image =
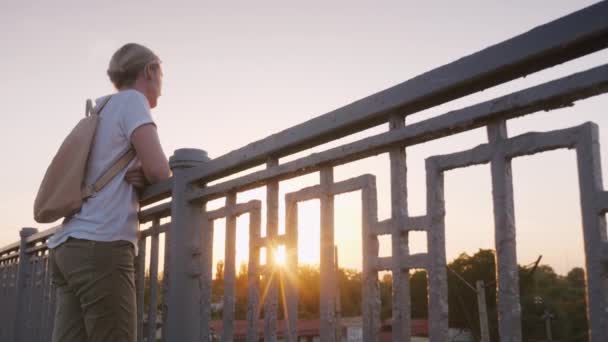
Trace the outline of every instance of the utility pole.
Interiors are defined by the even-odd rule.
[[[489,342],[490,340],[489,334],[488,317],[485,292],[485,285],[483,280],[478,280],[476,283],[476,288],[479,316],[480,324],[481,342]]]
[[[545,320],[546,337],[549,342],[553,341],[552,335],[551,322],[551,321],[554,317],[546,308],[542,317]]]
[[[338,249],[337,245],[334,246],[334,250],[335,272],[334,272],[336,279],[335,283],[336,285],[336,309],[335,307],[336,315],[335,313],[336,321],[336,341],[340,342],[342,339],[342,332],[341,317],[342,319],[341,306],[340,292],[339,285],[339,268],[338,253]]]
[[[485,286],[483,280],[478,280],[476,283],[476,287],[474,287],[468,282],[459,274],[448,266],[447,269],[451,272],[474,292],[476,293],[477,297],[480,325],[481,338],[480,342],[490,342],[489,333],[488,321],[487,314],[487,308],[485,294]]]

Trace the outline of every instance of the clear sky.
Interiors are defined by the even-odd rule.
[[[61,141],[83,113],[85,99],[110,93],[113,89],[105,74],[110,55],[125,42],[138,42],[150,47],[162,58],[165,74],[164,93],[153,113],[166,154],[182,147],[203,148],[215,157],[376,92],[596,2],[587,0],[499,1],[460,1],[456,2],[422,1],[187,1],[108,1],[100,2],[66,1],[0,2],[0,94],[2,109],[0,116],[0,150],[3,160],[0,177],[2,225],[0,229],[0,247],[17,240],[20,227],[37,226],[32,217],[32,202],[45,169]],[[584,263],[579,199],[574,152],[560,151],[513,161],[519,263],[531,263],[539,254],[561,274]],[[493,224],[489,166],[485,165],[449,172],[446,181],[448,259],[453,258],[463,251],[473,253],[480,248],[493,248]],[[478,130],[408,149],[409,212],[417,216],[425,213],[425,180],[423,162],[427,156],[458,151],[486,142],[485,131]],[[604,112],[608,97],[602,96],[579,103],[574,107],[523,118],[509,123],[510,135],[567,127],[594,120],[603,131],[608,125]],[[409,123],[604,63],[608,54],[601,52],[407,118]],[[338,196],[336,207],[336,235],[341,263],[347,267],[360,268],[360,194]],[[378,177],[380,219],[390,215],[389,159],[384,155],[335,169],[337,180],[372,172]],[[301,262],[318,263],[319,244],[318,203],[313,201],[301,205]],[[282,193],[317,183],[319,175],[315,174],[280,184]],[[246,218],[239,220],[238,263],[247,256]],[[413,252],[426,250],[423,233],[414,234],[410,245]],[[221,258],[222,221],[217,223],[215,259]],[[239,200],[263,197],[263,190],[239,195]],[[390,255],[390,240],[381,240],[381,255]],[[361,137],[387,129],[383,126],[356,136]],[[607,145],[606,134],[601,130],[603,147]]]

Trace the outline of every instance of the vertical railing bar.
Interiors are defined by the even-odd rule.
[[[34,309],[34,297],[36,278],[36,257],[34,252],[29,258],[30,266],[31,273],[28,279],[27,294],[27,312],[26,316],[25,325],[26,329],[24,334],[27,341],[33,341],[34,330],[32,316]]]
[[[429,216],[430,226],[427,235],[427,246],[428,254],[433,256],[429,261],[429,266],[427,276],[428,286],[429,338],[430,342],[443,342],[448,341],[448,297],[445,242],[445,211],[444,188],[444,177],[443,173],[433,159],[429,158],[426,162],[427,190],[427,215]]]
[[[15,298],[12,304],[13,304],[12,310],[16,313],[15,314],[12,324],[13,322],[12,336],[15,341],[18,341],[17,331],[18,321],[17,321],[19,316],[16,314],[17,308],[20,303],[18,294],[19,278],[20,267],[19,266],[19,258],[14,265],[14,275],[13,290],[15,294]]]
[[[52,336],[52,334],[54,323],[56,311],[56,289],[54,285],[51,280],[50,287],[50,296],[49,315],[50,319],[49,320],[49,325],[50,329],[49,335]]]
[[[170,245],[170,228],[164,233],[164,257],[163,266],[162,289],[162,316],[161,339],[163,342],[167,342],[166,335],[166,326],[168,311],[169,310],[168,303],[169,281],[169,257],[171,252],[169,247]]]
[[[26,327],[21,324],[27,323],[29,306],[28,297],[28,281],[31,277],[31,269],[30,256],[26,253],[27,245],[28,245],[26,241],[27,237],[38,232],[38,230],[34,228],[22,228],[20,232],[19,263],[16,284],[16,297],[15,308],[14,333],[15,341],[20,342],[26,342]]]
[[[393,303],[392,308],[392,340],[396,342],[409,342],[411,330],[410,325],[410,318],[411,314],[410,310],[410,294],[409,269],[402,268],[401,261],[405,257],[409,255],[408,236],[408,232],[404,230],[402,226],[402,219],[408,216],[407,189],[407,169],[405,148],[401,146],[397,146],[389,150],[391,177],[391,214],[392,222],[391,243],[392,251],[391,255],[392,261],[392,279],[393,283],[392,290]],[[398,115],[394,115],[390,118],[389,125],[389,130],[397,130],[405,127],[405,120],[403,116]]]
[[[29,299],[27,321],[27,325],[28,341],[35,341],[35,325],[33,317],[36,307],[36,299],[37,267],[37,252],[31,254],[31,267],[32,273],[31,273],[29,290],[28,299]]]
[[[10,326],[8,329],[8,336],[10,337],[9,341],[13,341],[17,338],[15,329],[16,325],[16,317],[17,295],[17,291],[18,265],[18,260],[16,259],[12,261],[8,282],[9,280],[9,293],[11,297],[9,304],[6,309],[6,312],[9,318]]]
[[[0,261],[0,302],[4,303],[4,305],[0,305],[0,321],[5,322],[8,317],[5,317],[5,311],[7,306],[6,301],[8,297],[5,292],[5,285],[4,287],[5,281],[4,276],[5,272],[4,261]],[[0,326],[0,341],[9,340],[5,335],[6,324]]]
[[[205,334],[210,335],[211,306],[213,277],[213,250],[214,228],[214,222],[207,219],[203,213],[200,240],[201,250],[201,265],[202,269],[201,278],[202,286],[201,297],[201,331]],[[206,213],[206,203],[202,203],[202,212]]]
[[[599,194],[604,191],[602,176],[599,131],[597,125],[589,123],[585,128],[576,147],[580,197],[586,265],[587,317],[589,324],[589,342],[595,342],[604,341],[608,335],[608,286],[605,281],[608,277],[608,265],[602,259],[602,244],[608,240],[608,233],[606,229],[606,219],[604,215],[598,213],[595,201]]]
[[[506,122],[502,120],[491,124],[487,128],[488,141],[494,148],[491,164],[492,182],[492,194],[494,209],[495,237],[497,281],[497,302],[499,336],[501,341],[518,342],[522,341],[520,292],[519,287],[519,276],[517,260],[515,216],[514,211],[513,186],[511,160],[506,157],[501,145],[508,137]]]
[[[36,251],[36,260],[37,264],[36,271],[36,284],[34,310],[32,314],[32,318],[34,327],[34,337],[33,341],[40,341],[42,336],[41,331],[41,327],[42,321],[39,320],[42,309],[43,291],[43,255],[44,251]],[[38,319],[35,318],[38,317]]]
[[[50,250],[47,250],[46,269],[47,274],[46,285],[46,297],[45,317],[44,319],[46,322],[45,332],[46,340],[50,342],[52,337],[52,331],[53,325],[51,319],[52,315],[51,311],[55,308],[52,305],[52,299],[51,292],[53,291],[52,280],[51,275]]]
[[[286,282],[287,286],[286,290],[287,304],[286,302],[288,315],[287,320],[288,333],[287,338],[287,342],[297,342],[298,338],[298,262],[298,220],[297,203],[294,201],[286,201],[286,228],[285,232],[286,236],[286,255],[287,263],[286,268],[287,272],[292,272],[291,275],[286,277]]]
[[[377,235],[373,231],[374,225],[378,223],[377,212],[377,195],[375,181],[375,177],[371,177],[370,182],[362,189],[362,250],[363,254],[362,267],[362,308],[363,320],[362,324],[363,332],[363,341],[376,342],[379,340],[380,328],[380,296],[378,274],[375,264],[379,254],[379,243]]]
[[[2,305],[0,305],[0,321],[7,322],[8,318],[8,315],[6,315],[6,310],[8,306],[7,300],[9,295],[7,294],[8,290],[5,286],[7,283],[5,278],[6,272],[6,267],[4,261],[0,261],[0,302],[5,303]],[[8,334],[6,330],[7,326],[8,325],[4,324],[0,328],[0,341],[8,340]]]
[[[8,303],[9,295],[8,280],[7,273],[9,261],[0,261],[0,302],[5,303],[2,305],[0,305],[0,321],[5,322],[9,322],[9,317],[7,313],[7,309],[11,303]],[[9,341],[8,324],[3,324],[0,328],[0,341]]]
[[[36,288],[36,303],[35,309],[33,317],[38,322],[34,323],[36,328],[35,331],[36,332],[35,341],[39,341],[42,336],[42,321],[39,320],[43,306],[43,275],[43,262],[44,264],[43,255],[44,251],[37,251],[37,260],[38,264]],[[38,317],[38,319],[35,318]]]
[[[45,249],[43,257],[43,276],[44,274],[42,285],[43,286],[42,295],[43,296],[40,315],[41,319],[41,332],[42,340],[46,341],[49,335],[48,332],[48,312],[49,300],[48,296],[49,286],[50,276],[49,278],[48,263],[49,259],[48,250]]]
[[[137,306],[137,342],[143,342],[144,336],[144,302],[145,280],[145,269],[146,247],[146,238],[141,236],[138,242],[138,247],[136,283],[137,289],[136,288]]]
[[[320,297],[320,340],[323,342],[334,342],[336,329],[335,322],[335,296],[336,278],[334,264],[334,196],[331,192],[331,187],[333,183],[333,169],[330,165],[322,168],[320,172],[320,185],[323,190],[320,199],[321,210],[320,215],[320,225],[321,229],[320,238],[320,286],[321,290]]]
[[[149,282],[150,285],[149,290],[148,323],[148,331],[147,333],[148,341],[156,341],[156,328],[157,306],[158,282],[159,247],[159,233],[160,219],[154,218],[152,226],[151,244],[150,255]]]
[[[266,222],[267,228],[265,233],[270,244],[267,250],[266,266],[268,278],[268,290],[266,295],[264,315],[265,329],[265,342],[276,342],[278,301],[277,282],[275,271],[275,257],[274,253],[276,248],[275,240],[278,234],[279,202],[279,184],[278,180],[273,180],[267,183],[266,190],[266,199],[267,203]],[[278,159],[274,158],[270,158],[267,162],[267,169],[278,166]]]
[[[247,342],[259,342],[259,298],[260,294],[259,281],[259,273],[260,253],[259,240],[261,236],[261,208],[259,207],[250,213],[249,236],[250,236],[249,247],[248,280],[248,298],[247,321]]]
[[[223,317],[223,326],[222,341],[226,342],[233,341],[234,337],[235,290],[236,288],[235,280],[236,274],[235,268],[236,238],[236,216],[233,211],[236,205],[236,193],[232,192],[226,196],[225,203],[226,212],[227,212],[225,224],[226,228],[225,238],[224,273]]]

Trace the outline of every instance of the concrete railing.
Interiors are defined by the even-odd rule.
[[[320,289],[321,341],[336,340],[334,244],[334,196],[349,192],[360,192],[362,200],[363,341],[378,341],[380,325],[379,271],[393,272],[393,341],[410,341],[410,302],[408,269],[421,268],[428,270],[430,340],[434,342],[448,341],[448,312],[445,237],[444,171],[489,162],[491,168],[495,224],[499,331],[501,341],[522,341],[511,162],[513,158],[558,149],[575,149],[577,157],[586,262],[587,302],[590,341],[596,342],[608,339],[608,242],[604,215],[608,210],[608,194],[602,185],[597,124],[588,123],[556,131],[509,136],[506,127],[507,120],[564,106],[608,91],[608,65],[595,66],[568,76],[412,124],[405,124],[405,116],[606,48],[608,44],[608,1],[603,1],[393,87],[211,160],[200,150],[177,150],[171,161],[174,176],[170,181],[152,186],[141,195],[141,204],[147,206],[140,214],[142,224],[152,223],[152,227],[140,231],[140,253],[137,264],[138,342],[156,334],[156,325],[143,322],[155,322],[161,314],[163,341],[201,341],[210,339],[213,227],[214,220],[226,218],[224,303],[222,341],[232,341],[234,336],[236,218],[242,214],[250,216],[247,320],[247,341],[276,341],[279,281],[273,275],[273,250],[285,245],[288,268],[297,267],[298,225],[297,208],[298,202],[319,198],[321,209]],[[54,298],[49,279],[46,240],[54,230],[40,232],[24,227],[20,241],[0,249],[0,341],[49,341],[53,318]],[[408,215],[406,176],[406,147],[485,126],[489,141],[469,150],[427,158],[427,210],[425,216]],[[378,221],[375,176],[366,173],[338,183],[333,180],[333,167],[382,153],[389,153],[391,174],[391,218]],[[279,234],[279,182],[314,172],[320,172],[319,184],[285,195],[286,233]],[[279,159],[381,124],[388,124],[388,131],[283,163]],[[287,315],[287,341],[297,341],[298,283],[283,282]],[[164,283],[150,281],[147,308],[143,301],[145,269],[154,280],[159,272],[159,237],[165,235]],[[426,231],[427,253],[409,254],[408,232]],[[265,214],[260,200],[237,203],[237,193],[264,186],[266,190]],[[392,256],[378,257],[378,238],[383,235],[391,236]],[[206,202],[225,197],[225,207],[207,211]],[[260,276],[266,278],[269,286],[263,299],[260,293]],[[267,249],[267,264],[259,265],[261,248]],[[261,216],[266,216],[266,236],[261,236]],[[264,164],[265,169],[227,177]],[[163,303],[156,303],[157,291],[163,291]],[[261,332],[257,323],[260,318],[265,321]],[[150,256],[146,257],[148,239]]]

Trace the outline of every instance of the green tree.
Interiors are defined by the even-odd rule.
[[[498,338],[496,302],[496,287],[492,285],[495,281],[495,258],[493,250],[480,249],[478,252],[471,256],[465,253],[463,253],[448,265],[451,271],[448,271],[448,293],[449,315],[449,323],[450,327],[466,328],[471,330],[476,336],[480,336],[479,327],[479,316],[476,293],[458,277],[454,273],[458,274],[469,284],[474,287],[478,280],[483,280],[486,285],[486,297],[489,327],[491,339],[496,342]]]

